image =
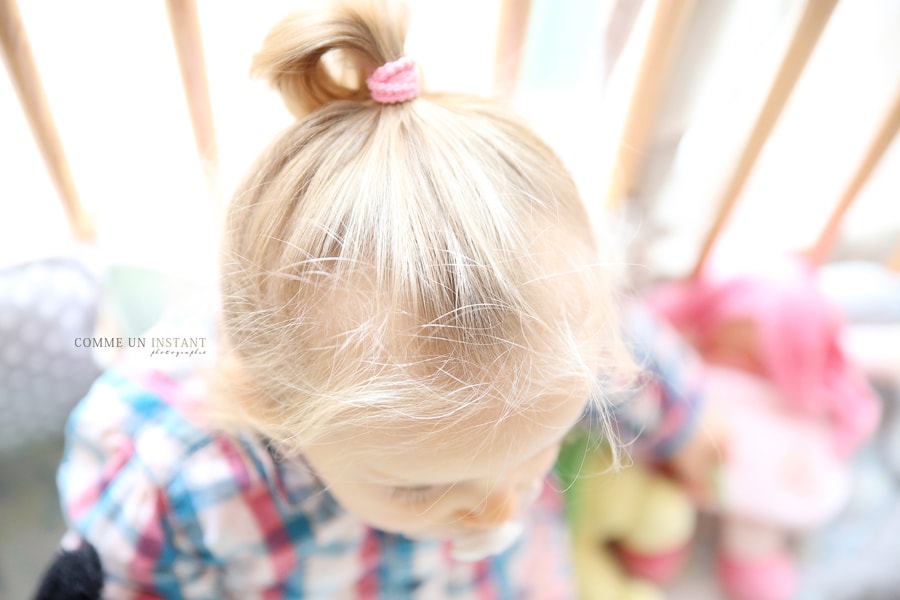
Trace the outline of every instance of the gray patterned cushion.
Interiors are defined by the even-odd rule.
[[[0,408],[0,451],[17,447],[26,442],[61,432],[67,415],[76,402],[84,395],[99,372],[88,349],[76,347],[74,339],[92,336],[95,327],[100,288],[99,277],[78,260],[65,258],[36,261],[0,269]]]

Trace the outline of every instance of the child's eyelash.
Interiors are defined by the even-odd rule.
[[[438,498],[444,489],[439,486],[426,485],[422,486],[402,487],[393,488],[392,497],[402,500],[411,504],[416,504],[434,500]]]

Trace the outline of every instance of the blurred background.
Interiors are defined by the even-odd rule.
[[[662,278],[687,278],[702,268],[735,269],[800,250],[821,266],[822,283],[849,318],[848,343],[882,394],[886,414],[879,435],[858,457],[854,495],[842,519],[804,544],[803,598],[900,598],[900,575],[892,571],[900,554],[900,415],[900,190],[900,1],[879,0],[410,0],[412,18],[407,50],[423,69],[426,88],[496,95],[511,103],[563,156],[595,216],[612,212],[623,225],[636,288]],[[231,190],[258,153],[291,119],[273,92],[248,78],[249,61],[271,24],[307,0],[256,3],[203,0],[120,2],[113,0],[0,0],[0,20],[6,77],[0,77],[0,517],[0,598],[26,598],[63,532],[54,483],[65,417],[112,354],[75,347],[75,338],[94,335],[139,335],[162,314],[214,286],[217,222]],[[717,599],[702,546],[671,593],[674,599]]]

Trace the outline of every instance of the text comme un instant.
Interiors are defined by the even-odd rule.
[[[133,338],[111,337],[82,337],[75,339],[75,347],[84,348],[144,348],[148,347],[153,348],[180,349],[205,348],[206,337],[153,337],[149,338],[137,337]]]

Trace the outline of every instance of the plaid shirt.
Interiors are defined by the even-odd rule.
[[[704,399],[706,377],[702,360],[669,324],[655,316],[642,305],[632,305],[627,312],[627,339],[633,355],[643,369],[637,385],[627,394],[611,399],[614,419],[622,441],[626,443],[635,442],[634,448],[637,454],[653,461],[665,460],[681,447],[694,430]]]
[[[131,361],[103,375],[72,414],[67,430],[67,444],[58,478],[64,511],[71,531],[92,543],[100,554],[106,574],[104,597],[138,599],[220,598],[403,599],[552,599],[574,597],[569,544],[559,493],[549,484],[527,517],[524,538],[503,554],[471,564],[452,560],[448,543],[415,541],[373,530],[340,507],[303,462],[278,460],[263,442],[250,434],[231,437],[206,429],[198,409],[206,391],[191,365],[193,358],[178,357],[165,364],[159,360]],[[694,411],[670,410],[671,399],[656,404],[673,414],[687,415]],[[657,415],[654,425],[673,422]],[[690,419],[677,418],[687,427]]]

